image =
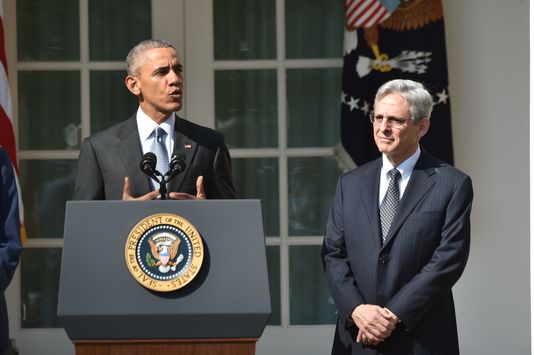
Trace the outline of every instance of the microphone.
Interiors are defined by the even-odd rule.
[[[147,152],[143,157],[140,163],[140,167],[143,172],[150,177],[155,180],[158,181],[157,177],[156,176],[156,170],[157,158],[155,154],[151,152]]]
[[[140,163],[140,169],[147,175],[157,182],[160,186],[159,190],[161,199],[164,200],[167,198],[167,183],[173,178],[177,175],[184,171],[186,166],[184,159],[176,155],[172,155],[171,160],[169,165],[170,169],[164,176],[156,169],[157,163],[157,158],[155,154],[151,152],[147,152],[143,157]],[[159,175],[161,179],[158,178]]]
[[[169,180],[173,177],[179,174],[185,170],[186,164],[184,160],[184,159],[177,155],[172,155],[171,158],[170,163],[169,165],[170,169],[168,173],[170,176]]]

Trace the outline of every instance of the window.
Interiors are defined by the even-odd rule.
[[[331,150],[339,141],[339,120],[343,18],[343,3],[317,0],[254,1],[246,0],[213,0],[213,62],[216,129],[224,133],[233,159],[235,180],[240,198],[260,198],[262,202],[271,287],[272,313],[270,324],[283,326],[333,323],[336,318],[335,307],[329,295],[323,275],[320,254],[325,222],[339,172]]]
[[[140,40],[151,36],[151,0],[124,0],[111,2],[103,0],[80,1],[76,0],[40,1],[36,0],[21,0],[16,2],[17,23],[18,135],[21,181],[25,210],[25,224],[29,241],[23,253],[21,263],[21,328],[47,328],[60,326],[56,313],[65,203],[72,197],[78,152],[82,138],[126,118],[134,112],[137,106],[136,99],[123,88],[124,60],[128,50]]]

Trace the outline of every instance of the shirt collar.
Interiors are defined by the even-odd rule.
[[[416,151],[409,157],[396,167],[396,169],[400,172],[403,179],[411,175],[416,163],[420,156],[421,152],[420,146],[418,144]],[[382,170],[385,175],[389,170],[395,168],[391,163],[387,158],[384,153],[382,156]]]
[[[136,114],[136,118],[137,122],[139,135],[141,142],[146,141],[150,136],[156,127],[159,125],[154,121],[142,111],[141,107],[139,107]],[[172,137],[171,132],[174,132],[175,122],[175,116],[173,112],[158,126],[164,129],[168,136]]]

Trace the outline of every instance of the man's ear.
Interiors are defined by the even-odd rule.
[[[430,125],[430,120],[427,118],[425,118],[420,121],[419,136],[419,138],[421,138],[428,132]]]
[[[136,77],[129,75],[125,78],[125,84],[129,91],[133,94],[137,96],[139,96],[141,92],[141,90],[138,79]]]

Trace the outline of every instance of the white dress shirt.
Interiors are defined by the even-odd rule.
[[[399,185],[400,191],[400,197],[402,200],[402,197],[410,178],[416,163],[421,153],[420,147],[418,145],[416,152],[396,167],[396,168],[401,174]],[[379,203],[379,207],[382,202],[387,190],[390,178],[390,177],[387,173],[394,167],[384,154],[382,156],[382,166],[380,176]]]
[[[154,130],[158,127],[158,124],[143,112],[139,106],[136,115],[137,123],[140,141],[142,148],[143,155],[151,151],[153,140],[150,136]],[[159,126],[167,133],[165,137],[165,145],[168,153],[169,163],[173,151],[174,143],[174,138],[175,116],[173,112]],[[157,190],[156,182],[152,179],[150,179],[153,188]]]
[[[149,138],[152,133],[158,126],[158,124],[145,114],[139,106],[136,116],[140,140],[142,147],[143,155],[150,151],[153,139]],[[165,145],[168,153],[169,159],[169,163],[173,151],[174,143],[174,137],[175,117],[174,113],[168,116],[165,121],[160,124],[159,127],[163,128],[167,134],[165,138]]]

